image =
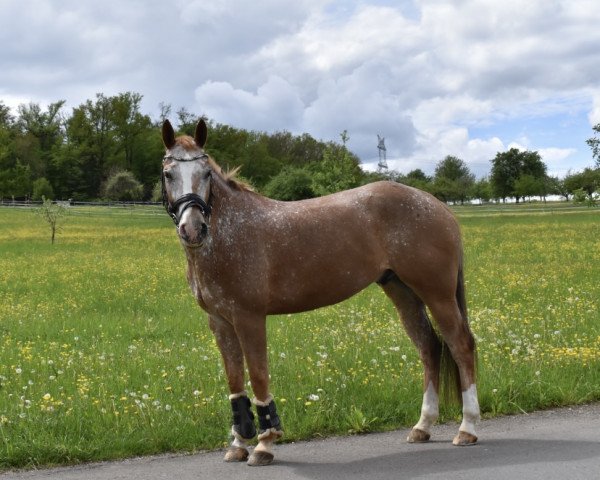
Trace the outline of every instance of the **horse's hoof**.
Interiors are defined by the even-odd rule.
[[[272,463],[274,459],[274,455],[272,453],[261,451],[254,451],[248,460],[247,464],[250,466],[264,466],[268,465]]]
[[[410,443],[424,443],[429,441],[430,439],[430,434],[422,430],[415,428],[413,428],[409,434],[407,438],[407,442]]]
[[[460,430],[453,440],[453,445],[458,446],[468,446],[476,444],[478,437],[472,434]]]
[[[248,450],[238,447],[230,447],[227,451],[224,458],[224,462],[242,462],[247,460],[249,455]]]

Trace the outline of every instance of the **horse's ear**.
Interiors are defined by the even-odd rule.
[[[167,149],[171,149],[175,144],[175,133],[171,124],[168,119],[165,119],[162,126],[162,137],[164,145]]]
[[[206,142],[207,138],[207,125],[202,117],[197,123],[194,136],[195,142],[200,148],[203,148]]]

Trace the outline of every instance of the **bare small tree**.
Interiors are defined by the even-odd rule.
[[[60,224],[62,220],[68,212],[66,208],[60,204],[54,203],[49,199],[42,196],[43,203],[40,208],[36,210],[36,213],[42,217],[48,224],[51,230],[51,243],[54,244],[56,232],[61,228]]]

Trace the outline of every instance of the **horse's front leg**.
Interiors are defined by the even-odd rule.
[[[235,331],[232,324],[218,317],[210,316],[209,321],[210,328],[213,332],[222,356],[229,386],[231,406],[233,415],[232,430],[233,441],[225,456],[225,461],[232,462],[247,461],[249,454],[247,443],[256,436],[256,429],[250,401],[244,388],[244,360],[242,350]]]
[[[273,397],[269,391],[269,377],[266,334],[266,317],[252,316],[244,316],[235,323],[235,328],[245,357],[249,372],[252,387],[255,396],[254,401],[257,409],[259,424],[258,444],[247,462],[252,466],[259,466],[271,464],[274,458],[273,445],[283,434],[280,420]]]

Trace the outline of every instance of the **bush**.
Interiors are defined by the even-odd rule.
[[[36,201],[43,200],[45,196],[45,198],[50,199],[54,199],[54,192],[52,186],[46,178],[43,177],[38,179],[33,182],[33,187],[32,200]]]
[[[576,204],[584,204],[587,198],[587,192],[582,188],[578,188],[572,192],[573,196],[573,202]]]
[[[130,171],[119,171],[109,177],[104,186],[104,195],[108,200],[123,201],[141,200],[143,193],[143,186]]]
[[[280,173],[271,178],[264,189],[264,194],[270,198],[287,201],[298,200],[315,197],[315,193],[312,186],[313,181],[309,172],[302,168],[297,168],[289,167],[283,169]]]
[[[154,202],[162,202],[162,181],[160,180],[155,183],[155,184],[152,190],[152,194],[151,199]]]

